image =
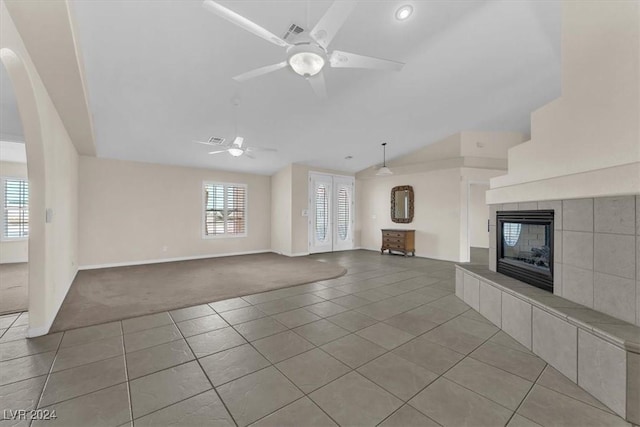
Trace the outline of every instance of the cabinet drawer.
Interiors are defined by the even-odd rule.
[[[396,249],[403,250],[405,249],[405,245],[403,244],[395,244],[392,243],[388,244],[384,244],[385,248],[392,249]]]
[[[400,237],[404,238],[405,234],[406,233],[400,232],[396,232],[386,231],[384,232],[383,233],[383,237]]]
[[[405,239],[403,238],[391,238],[387,237],[383,239],[383,240],[385,244],[399,244],[404,245],[405,243]]]

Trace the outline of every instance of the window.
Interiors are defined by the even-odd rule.
[[[247,196],[247,186],[242,184],[212,183],[204,182],[204,237],[214,237],[218,236],[229,237],[239,237],[246,236],[247,230],[246,216]]]
[[[28,237],[29,215],[28,203],[29,193],[28,181],[20,178],[10,178],[6,177],[2,179],[2,200],[3,204],[2,219],[2,239],[19,239]]]
[[[338,206],[337,218],[338,224],[338,236],[340,240],[346,240],[348,236],[350,223],[350,206],[351,202],[347,188],[341,187],[338,193],[338,198],[337,202]]]
[[[316,216],[316,237],[318,241],[326,241],[329,225],[329,201],[327,192],[327,188],[323,183],[316,188],[315,212]]]

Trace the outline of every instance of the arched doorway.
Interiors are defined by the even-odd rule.
[[[0,59],[8,75],[12,85],[23,130],[28,171],[27,175],[29,184],[28,257],[29,262],[28,269],[28,308],[32,323],[34,318],[41,321],[46,315],[46,291],[45,287],[46,267],[46,240],[45,217],[46,205],[45,182],[45,159],[40,118],[32,82],[23,61],[13,50],[6,48],[0,48]],[[38,335],[45,332],[41,331],[30,331],[29,335]]]

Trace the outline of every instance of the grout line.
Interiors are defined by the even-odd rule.
[[[133,424],[133,410],[131,394],[129,376],[128,372],[127,355],[124,337],[124,332],[122,322],[120,322],[120,326],[122,334],[120,337],[122,342],[122,347],[125,371],[125,375],[127,394],[129,405],[129,409],[130,423]]]
[[[538,375],[535,380],[536,381],[533,381],[531,386],[526,394],[517,407],[513,412],[507,423],[508,424],[515,415],[526,400],[535,386],[536,386],[538,381],[549,365],[545,362],[545,366]]]
[[[193,350],[191,346],[182,332],[176,325],[176,327],[195,359],[194,359],[200,368],[205,377],[216,394],[218,398],[234,423],[238,426],[238,424],[233,415],[220,395],[218,391],[207,374],[195,352]],[[222,320],[228,324],[226,320],[220,316]],[[167,406],[167,407],[175,404],[179,402],[175,402]],[[191,396],[187,399],[194,397],[195,396]],[[209,391],[208,389],[202,393]],[[144,416],[149,415],[148,413]]]
[[[51,375],[62,341],[64,337],[64,333],[63,333],[58,344],[54,354],[54,357],[49,368],[46,379],[44,383],[36,404],[34,409],[39,409],[41,405],[42,399],[44,395],[44,392],[49,382]],[[33,422],[32,418],[29,422],[29,426],[31,426]]]

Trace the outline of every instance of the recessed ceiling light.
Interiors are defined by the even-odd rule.
[[[402,21],[408,19],[411,15],[413,11],[413,7],[410,5],[404,5],[397,10],[395,15],[398,20]]]

